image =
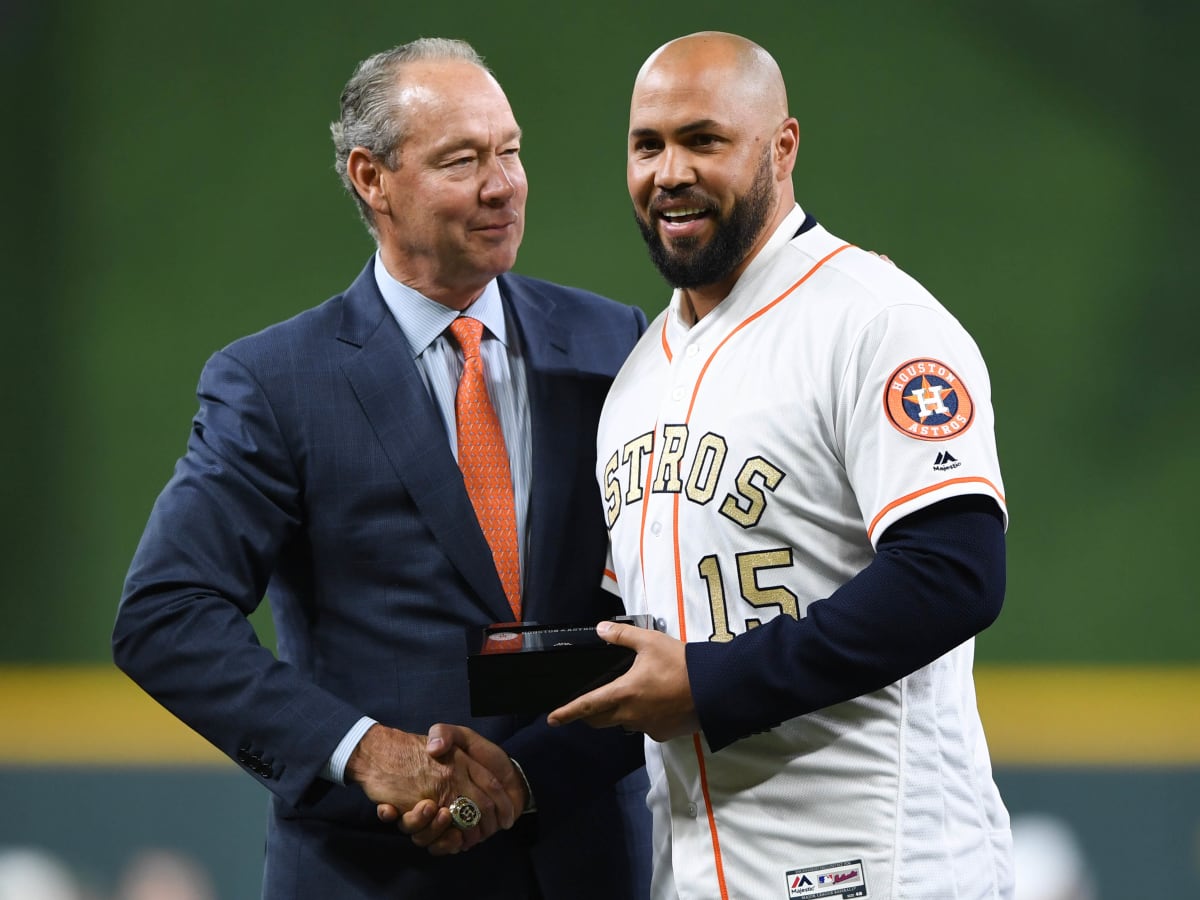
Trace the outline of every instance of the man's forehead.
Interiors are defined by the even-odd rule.
[[[673,66],[661,71],[652,70],[637,81],[631,98],[629,126],[631,135],[641,130],[652,129],[661,133],[694,130],[701,126],[724,130],[760,129],[774,116],[767,113],[771,105],[750,80],[720,68],[698,68],[691,77],[688,70]]]
[[[521,141],[521,128],[511,119],[505,122],[491,123],[475,120],[465,123],[465,127],[436,127],[428,132],[431,139],[428,145],[435,153],[445,153],[467,148],[486,149]]]
[[[405,80],[399,84],[396,95],[396,102],[402,106],[409,107],[436,104],[444,99],[441,91],[434,86],[424,82]]]
[[[710,131],[718,132],[729,130],[734,126],[717,118],[707,116],[689,117],[685,111],[672,111],[667,109],[658,115],[647,115],[630,119],[630,136],[635,138],[655,134],[669,133],[675,135],[684,135]]]
[[[722,90],[719,84],[675,81],[670,83],[657,82],[639,85],[635,90],[630,103],[630,132],[649,127],[660,131],[695,127],[700,124],[729,127],[742,119],[747,112],[730,92]]]
[[[424,105],[461,104],[473,101],[491,104],[499,102],[507,106],[507,101],[498,83],[484,70],[473,64],[456,60],[446,61],[426,61],[411,63],[400,67],[396,74],[396,100],[401,104]]]
[[[410,137],[420,136],[430,142],[442,143],[448,140],[466,140],[468,136],[492,135],[495,139],[504,141],[520,135],[520,131],[506,97],[493,80],[471,82],[452,78],[426,81],[401,81],[396,94],[396,102],[407,122],[406,131]]]
[[[409,140],[415,145],[423,146],[431,154],[440,155],[468,148],[480,150],[489,150],[520,141],[522,132],[507,106],[479,111],[477,115],[467,110],[436,117],[422,117],[409,130]]]
[[[643,75],[635,84],[631,99],[631,108],[660,106],[664,104],[685,105],[694,108],[699,107],[720,108],[729,104],[744,94],[744,88],[739,79],[721,69],[700,67],[694,68],[689,67],[683,68],[673,66],[654,70]]]

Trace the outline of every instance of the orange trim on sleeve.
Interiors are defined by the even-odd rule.
[[[947,480],[911,493],[897,499],[885,506],[874,518],[867,529],[868,539],[872,538],[874,530],[882,519],[891,511],[897,507],[926,494],[943,489],[951,485],[969,483],[979,483],[987,485],[1002,502],[1006,502],[1004,496],[998,488],[987,479],[980,477],[962,477]]]

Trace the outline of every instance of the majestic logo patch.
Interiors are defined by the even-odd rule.
[[[862,860],[858,859],[791,870],[786,873],[789,900],[818,900],[822,898],[838,898],[842,900],[868,897]]]
[[[889,420],[894,427],[908,436],[923,440],[934,441],[946,440],[962,434],[973,421],[973,403],[965,386],[951,368],[936,360],[925,358],[910,361],[897,368],[885,385],[884,408]]]
[[[942,451],[937,454],[933,466],[934,470],[939,471],[948,471],[955,468],[958,468],[961,464],[954,456],[947,451]]]

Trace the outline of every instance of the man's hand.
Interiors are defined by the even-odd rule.
[[[661,632],[621,623],[601,622],[596,631],[605,641],[635,650],[637,655],[631,668],[619,678],[576,699],[550,713],[548,719],[550,725],[557,726],[581,719],[595,727],[622,726],[629,730],[644,732],[658,742],[699,731],[699,724],[687,674],[684,643]]]
[[[388,811],[422,809],[429,805],[440,815],[445,812],[445,826],[452,825],[447,807],[456,797],[465,796],[475,802],[482,814],[480,824],[468,830],[455,829],[444,843],[456,852],[468,849],[501,829],[511,828],[520,810],[495,774],[460,748],[451,745],[438,759],[426,753],[426,737],[375,724],[367,731],[347,762],[346,777],[360,785],[367,796],[378,804],[378,815],[384,821],[396,820]],[[486,741],[471,731],[477,741]]]
[[[507,804],[514,812],[513,820],[523,812],[529,803],[524,780],[505,751],[497,745],[465,726],[437,724],[431,727],[424,749],[432,761],[460,760],[470,767],[476,778],[494,779],[504,795]],[[455,828],[446,803],[440,804],[431,799],[423,799],[401,815],[398,805],[390,803],[378,803],[377,815],[384,822],[400,821],[398,828],[411,836],[415,845],[428,848],[433,855],[445,855],[460,852],[478,841],[469,843],[465,840],[471,834]]]

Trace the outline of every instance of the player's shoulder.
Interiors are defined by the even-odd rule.
[[[822,277],[812,279],[813,290],[837,294],[840,304],[855,307],[865,315],[873,315],[891,306],[913,305],[941,311],[943,305],[915,278],[894,261],[884,260],[878,255],[848,242],[817,226],[792,241],[788,246],[792,253],[800,255],[799,265],[818,267]]]

